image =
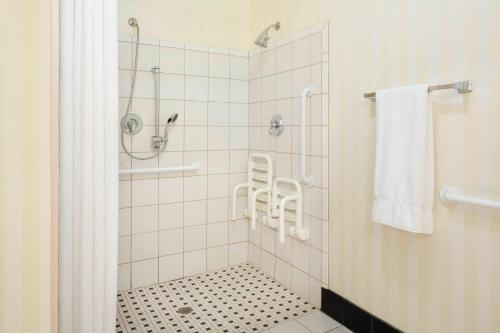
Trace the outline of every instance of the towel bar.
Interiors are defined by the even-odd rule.
[[[458,93],[468,93],[472,92],[472,82],[469,80],[465,81],[462,81],[446,84],[437,85],[429,86],[429,91],[442,90],[449,89],[453,89],[457,90]],[[371,93],[366,93],[364,94],[364,98],[371,99],[375,99],[376,97],[376,92],[369,92]]]

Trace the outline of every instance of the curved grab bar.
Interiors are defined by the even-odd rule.
[[[301,131],[300,162],[300,175],[302,183],[308,186],[312,185],[314,180],[312,175],[306,175],[306,117],[307,97],[311,96],[314,89],[313,85],[307,87],[302,91],[301,100]]]

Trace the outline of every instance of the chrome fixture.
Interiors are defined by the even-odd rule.
[[[269,29],[274,28],[277,32],[280,28],[280,23],[279,21],[275,23],[270,25],[263,31],[262,31],[254,42],[257,46],[264,48],[267,48],[269,39],[270,39],[269,34]]]
[[[132,17],[130,19],[129,17],[128,24],[133,27],[138,27],[138,23],[137,19],[136,19]]]
[[[160,137],[160,93],[159,89],[160,69],[157,65],[151,69],[154,76],[155,82],[155,133],[151,140],[151,149],[156,152],[151,155],[144,157],[139,157],[132,154],[126,147],[124,138],[125,134],[130,135],[136,135],[143,129],[143,122],[141,118],[138,114],[131,112],[136,82],[137,68],[139,54],[140,32],[138,21],[134,18],[129,18],[128,23],[130,26],[136,28],[136,32],[135,53],[131,86],[128,102],[125,114],[120,121],[121,133],[121,143],[125,153],[133,159],[142,160],[147,160],[155,158],[165,151],[168,140],[168,130],[170,125],[174,123],[178,116],[176,113],[171,116],[166,123],[163,135]]]
[[[133,135],[137,134],[142,130],[143,126],[143,122],[141,117],[137,114],[130,112],[129,113],[122,117],[120,124],[122,129],[125,133],[129,135]]]
[[[285,124],[283,118],[280,114],[275,114],[270,121],[269,134],[277,136],[281,135],[284,129]]]
[[[471,93],[472,91],[472,83],[469,79],[468,81],[460,81],[452,83],[446,84],[437,85],[429,86],[428,90],[429,92],[438,90],[453,89],[457,90],[457,92],[461,94],[466,93]],[[371,93],[366,93],[364,94],[364,98],[371,99],[375,99],[376,97],[376,92],[369,92]]]

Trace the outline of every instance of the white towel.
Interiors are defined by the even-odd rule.
[[[375,195],[372,214],[373,221],[412,232],[429,234],[433,233],[434,170],[432,106],[427,85],[412,86],[383,90],[376,92],[376,154],[374,191]]]

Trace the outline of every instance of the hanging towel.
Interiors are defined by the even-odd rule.
[[[433,133],[432,106],[427,84],[376,91],[376,151],[374,192],[375,196],[372,214],[373,221],[379,223],[412,232],[429,234],[433,233],[434,170]]]

